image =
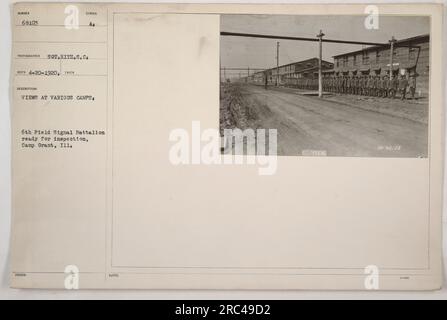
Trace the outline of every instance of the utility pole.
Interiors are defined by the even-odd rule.
[[[277,52],[276,57],[277,67],[276,74],[277,72],[276,79],[276,86],[280,85],[279,84],[279,50],[280,44],[281,43],[277,42]]]
[[[319,52],[318,71],[318,81],[319,85],[318,92],[318,96],[321,98],[323,96],[322,87],[322,39],[325,34],[324,34],[321,29],[319,33],[317,36],[317,37],[319,40]]]
[[[396,41],[397,40],[393,36],[389,42],[390,42],[390,74],[389,76],[391,81],[393,77],[393,64],[394,48],[394,44]]]

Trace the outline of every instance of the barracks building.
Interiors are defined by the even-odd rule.
[[[333,57],[334,63],[322,60],[323,88],[325,91],[330,85],[331,79],[336,78],[350,77],[363,78],[367,76],[378,76],[382,77],[388,75],[390,70],[390,45],[383,46],[374,46],[366,47],[360,50],[340,54]],[[396,78],[401,75],[407,78],[415,76],[417,84],[416,87],[417,95],[427,97],[429,92],[429,45],[430,39],[428,34],[399,40],[394,43],[393,54],[393,73]],[[306,60],[292,63],[268,69],[252,74],[246,80],[253,83],[265,85],[265,76],[269,85],[274,85],[278,81],[278,85],[314,90],[318,90],[318,58],[312,58]]]
[[[250,76],[250,81],[261,84],[264,84],[264,80],[265,74],[267,74],[268,84],[276,84],[276,81],[279,80],[279,85],[291,86],[295,86],[302,82],[304,84],[307,79],[307,83],[314,82],[318,85],[318,57],[309,59],[284,65],[279,66],[279,68],[273,68],[265,70],[266,71],[257,72]],[[322,60],[322,70],[332,70],[334,67],[334,63]]]
[[[417,75],[417,91],[420,91],[420,95],[428,96],[429,72],[429,34],[400,40],[397,40],[394,45],[393,56],[393,72],[395,76],[400,75],[410,76]],[[325,76],[344,76],[379,75],[381,76],[389,74],[390,66],[390,46],[372,46],[363,49],[334,56],[334,69],[322,71]]]

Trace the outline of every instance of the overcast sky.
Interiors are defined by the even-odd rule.
[[[221,15],[221,31],[305,37],[315,37],[322,28],[326,38],[330,39],[351,40],[385,43],[394,35],[397,40],[429,33],[430,27],[429,17],[409,16],[379,16],[379,30],[369,30],[364,27],[365,16],[333,16],[259,15]],[[276,66],[276,44],[277,40],[221,36],[221,67],[230,67],[270,68]],[[307,59],[318,56],[318,42],[313,42],[280,40],[280,65]],[[362,49],[362,45],[323,43],[323,59],[333,63],[332,56],[342,53]]]

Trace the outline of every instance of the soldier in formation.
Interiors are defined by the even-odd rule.
[[[408,84],[408,80],[402,75],[401,75],[398,81],[399,92],[401,96],[401,100],[407,99],[406,98],[406,93]]]
[[[403,75],[398,76],[394,76],[390,79],[389,75],[333,75],[325,74],[322,79],[323,91],[339,94],[344,94],[375,97],[395,99],[397,94],[402,100],[406,99],[409,94],[412,100],[415,98],[416,86],[416,73],[407,77]],[[319,86],[318,76],[312,76],[293,79],[293,86],[303,90],[316,91]],[[264,77],[264,83],[266,90],[268,85],[267,77]]]
[[[391,80],[388,75],[325,75],[322,79],[323,92],[333,92],[331,93],[367,96],[385,98],[395,98],[397,93],[402,100],[406,99],[406,95],[410,94],[413,100],[416,90],[416,75],[411,75],[407,80],[407,76],[393,76]],[[298,79],[298,88],[310,90],[318,90],[318,78],[306,78]]]

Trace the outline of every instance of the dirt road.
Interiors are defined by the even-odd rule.
[[[291,156],[306,154],[309,150],[324,151],[329,156],[398,157],[427,157],[427,150],[428,131],[425,123],[412,120],[407,117],[401,117],[354,106],[350,104],[311,96],[304,96],[289,92],[284,92],[272,89],[266,90],[262,87],[250,85],[242,85],[239,89],[244,102],[249,105],[250,113],[256,115],[256,127],[278,129],[278,154]],[[389,100],[381,103],[394,103]],[[421,104],[421,108],[427,107]]]

